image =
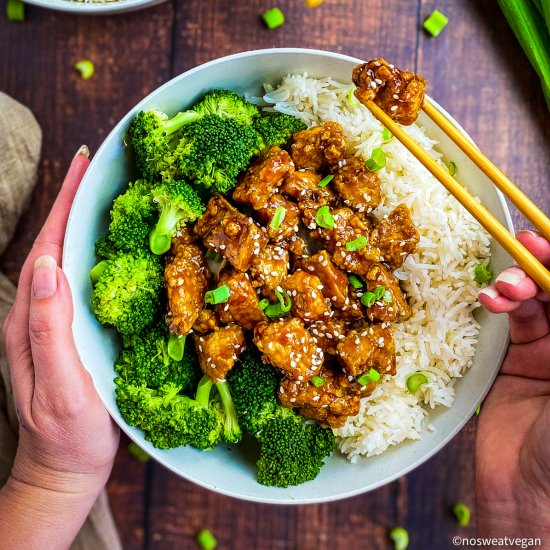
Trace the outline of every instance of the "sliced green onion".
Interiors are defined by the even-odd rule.
[[[212,249],[208,249],[206,252],[205,257],[206,259],[210,259],[218,263],[222,261],[224,258],[223,256]]]
[[[170,333],[168,341],[167,350],[169,357],[176,361],[181,361],[183,357],[185,345],[186,337],[185,335],[181,336],[175,335],[177,334]]]
[[[74,69],[79,72],[82,79],[86,80],[92,77],[95,71],[94,64],[89,60],[79,60],[73,65]]]
[[[334,177],[334,175],[327,175],[326,177],[321,180],[318,184],[318,187],[324,188],[325,187],[331,182]]]
[[[286,211],[285,207],[281,206],[280,206],[276,208],[274,215],[270,223],[270,228],[275,229],[279,229],[285,219]]]
[[[468,507],[462,503],[458,503],[453,506],[453,512],[456,518],[459,525],[462,526],[468,526],[470,522],[470,511]]]
[[[393,136],[393,135],[389,129],[384,126],[383,129],[382,134],[382,138],[384,142],[386,142],[390,140]]]
[[[374,304],[376,300],[376,295],[372,292],[365,292],[361,297],[361,303],[366,307],[370,307]]]
[[[415,393],[420,387],[428,382],[427,377],[422,373],[417,372],[413,374],[408,377],[406,381],[406,385],[408,389],[411,393]]]
[[[310,381],[314,386],[318,387],[322,387],[324,384],[324,379],[320,376],[314,376]]]
[[[277,6],[267,10],[262,14],[262,18],[266,26],[270,29],[274,29],[283,25],[285,21],[284,15],[281,10]]]
[[[356,97],[354,93],[355,89],[357,89],[353,85],[349,90],[347,96],[348,101],[352,106],[356,107],[360,105],[359,101]]]
[[[477,415],[481,414],[480,413],[481,406],[478,406],[475,411],[475,414]]]
[[[380,373],[372,367],[368,372],[364,373],[359,377],[357,378],[357,382],[362,386],[366,385],[370,382],[375,382],[379,380],[380,378]]]
[[[387,289],[382,297],[382,299],[385,303],[389,303],[388,304],[393,302],[393,297],[392,293],[388,290]]]
[[[395,527],[390,530],[389,534],[389,538],[393,541],[395,550],[407,550],[409,543],[409,535],[407,530],[401,527]]]
[[[264,311],[267,317],[274,318],[283,316],[291,310],[292,303],[289,294],[285,291],[282,293],[275,289],[275,293],[280,303],[275,304],[271,304],[266,307]]]
[[[24,3],[20,0],[7,0],[6,7],[6,15],[8,20],[12,22],[23,22],[25,19],[25,8]]]
[[[474,278],[477,283],[480,284],[486,283],[491,281],[493,277],[493,272],[484,264],[478,264],[474,269]]]
[[[217,546],[217,540],[213,534],[207,529],[202,529],[197,535],[196,540],[201,550],[214,550]]]
[[[210,304],[217,304],[227,302],[231,294],[231,291],[228,285],[223,285],[215,289],[207,292],[206,291],[205,298],[205,303]]]
[[[334,218],[331,213],[329,206],[325,205],[318,209],[315,218],[317,225],[323,228],[331,229],[334,228],[335,222]]]
[[[379,300],[385,295],[386,291],[385,287],[380,285],[374,289],[375,298],[377,301]]]
[[[92,284],[96,284],[99,279],[107,267],[108,263],[108,261],[106,260],[102,260],[95,266],[91,269],[90,273],[90,277]]]
[[[366,247],[367,243],[368,242],[366,237],[364,236],[359,236],[359,237],[352,241],[346,243],[346,250],[351,251],[353,252],[358,251]]]
[[[134,442],[131,442],[128,446],[128,450],[132,456],[133,456],[138,460],[143,463],[149,462],[150,458],[147,452],[140,447]]]
[[[265,310],[270,303],[268,299],[264,298],[265,299],[260,300],[258,306],[260,310]]]
[[[362,288],[364,286],[363,283],[356,275],[351,274],[347,277],[351,285],[356,289]]]
[[[368,169],[374,172],[380,170],[386,166],[386,158],[385,154],[381,148],[375,148],[372,152],[371,157],[366,161],[366,165]]]
[[[448,23],[448,19],[443,13],[438,10],[434,10],[430,16],[425,20],[423,26],[426,31],[433,37],[437,37],[442,31]]]
[[[447,164],[448,170],[450,175],[454,177],[455,176],[457,172],[457,168],[455,163],[453,161],[449,161]]]

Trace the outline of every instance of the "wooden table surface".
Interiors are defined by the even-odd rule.
[[[31,107],[44,131],[44,143],[37,187],[28,214],[23,218],[14,241],[3,256],[0,265],[13,281],[52,203],[71,158],[82,142],[95,151],[117,121],[140,99],[170,78],[196,65],[230,53],[268,47],[308,47],[340,52],[363,58],[383,56],[400,66],[422,73],[429,81],[429,93],[455,116],[481,147],[533,200],[549,212],[548,173],[550,160],[548,115],[537,80],[493,0],[326,0],[320,8],[308,9],[303,0],[277,0],[288,21],[281,29],[269,31],[260,23],[259,14],[276,3],[269,0],[171,0],[144,12],[108,17],[80,17],[28,7],[26,21],[20,25],[0,19],[0,89]],[[196,531],[207,527],[217,535],[220,549],[257,550],[284,549],[309,550],[390,549],[386,531],[399,524],[410,531],[411,549],[452,549],[451,536],[475,534],[475,515],[469,528],[458,528],[449,510],[456,500],[474,507],[474,445],[476,422],[474,418],[440,453],[411,474],[372,493],[339,502],[298,507],[257,505],[214,494],[179,478],[154,463],[141,464],[128,454],[123,439],[109,486],[112,507],[125,549],[193,549]],[[451,19],[448,28],[435,40],[421,31],[421,22],[437,7]],[[96,74],[85,82],[71,69],[74,61],[87,57],[95,63]],[[516,227],[526,227],[514,211]]]

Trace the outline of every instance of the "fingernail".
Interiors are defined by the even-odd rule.
[[[33,271],[33,280],[32,284],[33,290],[33,294],[35,298],[45,298],[53,296],[57,290],[57,265],[56,261],[52,256],[44,255],[35,260]]]
[[[518,269],[514,269],[513,271],[511,270],[504,271],[498,275],[495,281],[498,282],[503,282],[509,284],[513,286],[517,286],[522,281],[526,278],[526,274],[522,271]]]
[[[517,232],[517,235],[522,234],[529,234],[535,238],[541,237],[539,236],[541,235],[537,232],[533,230],[522,230]]]
[[[481,293],[487,296],[492,299],[496,298],[500,295],[499,294],[497,290],[491,287],[488,287],[478,292],[478,297]]]
[[[74,157],[83,156],[86,158],[89,158],[90,154],[90,153],[89,149],[87,145],[81,145],[81,146],[76,153]]]

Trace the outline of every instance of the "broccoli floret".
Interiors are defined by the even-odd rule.
[[[272,418],[265,423],[261,431],[256,436],[261,445],[260,458],[257,463],[258,469],[257,479],[259,483],[269,486],[285,487],[300,484],[315,478],[324,464],[324,459],[331,454],[335,446],[335,438],[331,429],[322,427],[314,421],[306,420],[298,414],[289,409],[278,407]]]
[[[177,171],[175,160],[171,154],[179,142],[179,130],[185,125],[201,117],[193,110],[178,113],[174,117],[170,118],[163,112],[156,110],[146,112],[142,111],[137,114],[129,130],[129,134],[135,153],[136,163],[142,176],[153,181],[159,179],[163,173],[174,175]]]
[[[279,380],[274,368],[261,360],[261,354],[253,343],[247,343],[247,348],[241,355],[238,362],[229,373],[227,377],[236,410],[238,420],[244,431],[255,436],[262,428],[264,423],[272,416],[278,406],[276,392]]]
[[[111,222],[109,228],[109,239],[115,248],[124,252],[132,252],[146,248],[148,235],[155,221],[157,213],[151,192],[151,187],[149,183],[138,179],[135,183],[130,183],[128,189],[114,200],[111,212]]]
[[[262,136],[265,148],[276,145],[279,146],[286,144],[296,132],[307,129],[307,125],[302,120],[290,115],[279,113],[277,114],[263,116],[254,122],[254,127],[258,133]]]
[[[107,259],[118,253],[111,239],[110,238],[109,233],[101,237],[96,241],[95,246],[95,252],[98,257]]]
[[[242,125],[231,119],[223,119],[216,115],[208,115],[182,129],[182,138],[174,155],[178,157],[178,161],[182,174],[194,183],[224,194],[235,186],[237,176],[249,163],[251,158],[260,152],[262,141],[260,136],[251,125]]]
[[[115,369],[121,378],[127,382],[138,385],[143,384],[151,388],[156,388],[167,383],[172,383],[185,390],[195,387],[200,377],[200,370],[191,338],[185,344],[185,349],[182,359],[177,361],[170,357],[168,346],[169,335],[165,321],[162,320],[142,333],[129,336],[124,338],[124,347],[115,365]]]
[[[101,272],[98,276],[92,292],[92,308],[99,322],[105,325],[112,325],[122,334],[126,336],[138,333],[151,325],[158,316],[160,308],[160,298],[163,285],[163,267],[158,257],[146,252],[140,252],[133,255],[120,253],[103,262]]]
[[[145,386],[128,383],[119,377],[115,379],[116,389],[116,399],[120,412],[128,424],[142,429],[145,433],[145,438],[156,447],[166,449],[189,445],[206,450],[211,449],[221,442],[223,430],[223,411],[220,404],[216,402],[211,402],[206,406],[180,393],[180,387],[172,383],[166,384],[157,389],[152,389]]]
[[[194,106],[194,110],[203,116],[211,114],[217,115],[223,118],[230,118],[241,124],[248,125],[252,124],[256,118],[260,117],[260,112],[256,106],[246,100],[241,96],[229,90],[212,90],[206,94],[198,104]]]
[[[149,243],[152,252],[159,255],[167,252],[171,244],[171,239],[182,226],[189,222],[193,222],[201,216],[205,209],[203,204],[194,189],[189,184],[182,181],[168,181],[153,188],[151,193],[154,202],[160,211],[160,217],[156,225],[149,235]]]

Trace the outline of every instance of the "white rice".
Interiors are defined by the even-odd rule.
[[[314,79],[304,75],[288,75],[276,89],[266,84],[264,98],[254,98],[268,111],[280,111],[298,116],[311,126],[331,120],[341,124],[354,154],[367,160],[375,147],[383,147],[388,163],[379,173],[385,199],[375,213],[379,218],[386,215],[398,204],[405,203],[410,209],[421,236],[417,252],[409,257],[396,274],[408,296],[414,314],[406,323],[394,325],[397,355],[397,376],[383,378],[372,395],[362,400],[360,413],[335,432],[338,438],[340,450],[354,463],[360,456],[374,456],[407,439],[420,439],[426,430],[433,431],[434,427],[429,422],[429,412],[439,405],[450,407],[454,399],[454,382],[471,366],[476,347],[479,327],[473,317],[473,311],[477,306],[477,285],[474,280],[473,269],[481,261],[488,264],[490,237],[471,216],[395,138],[383,144],[381,123],[349,94],[351,85],[337,82],[329,78]],[[438,144],[427,136],[424,128],[415,124],[405,129],[424,149],[441,162],[441,155],[433,148]],[[421,370],[429,380],[415,395],[406,389],[407,376]]]

